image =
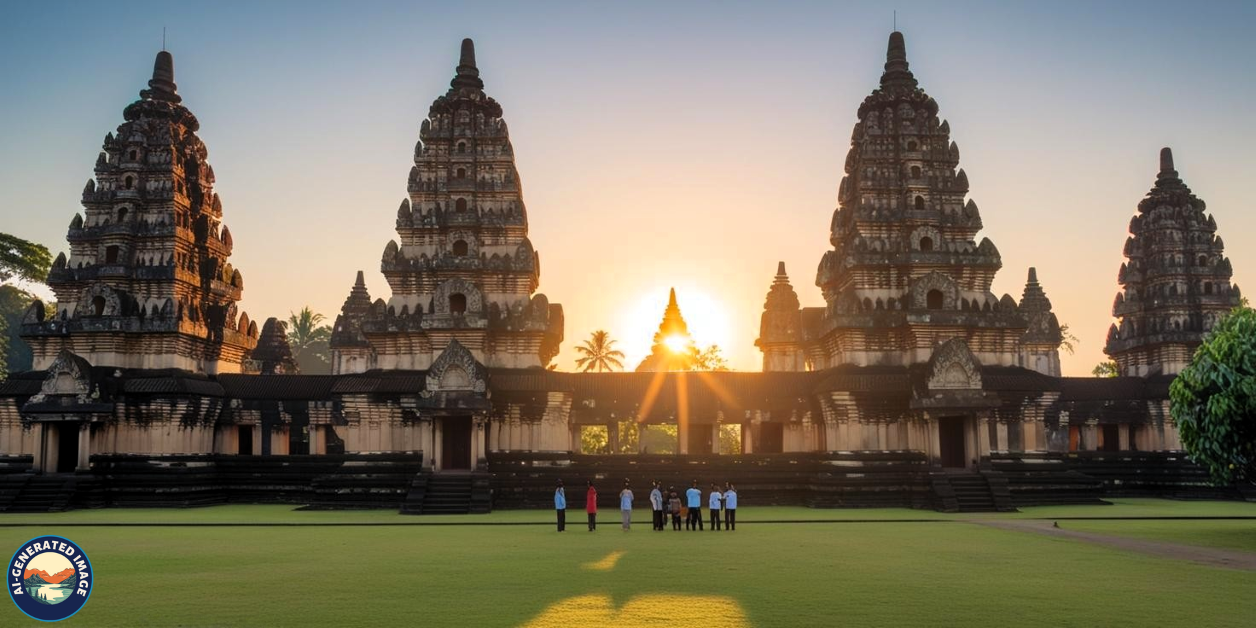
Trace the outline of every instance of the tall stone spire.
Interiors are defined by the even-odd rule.
[[[999,252],[988,238],[976,238],[983,225],[976,203],[967,197],[970,179],[959,165],[960,154],[948,123],[938,118],[938,103],[920,88],[908,67],[904,37],[897,31],[890,35],[884,72],[879,86],[860,104],[838,193],[838,205],[830,224],[830,241],[834,248],[822,258],[815,278],[827,304],[822,317],[804,314],[817,369],[847,364],[909,365],[927,361],[938,343],[954,336],[982,345],[981,356],[1009,365],[1019,361],[1019,340],[1027,324],[1012,296],[995,297],[990,288],[1001,263]]]
[[[1052,305],[1038,280],[1036,269],[1030,266],[1026,283],[1019,306],[1028,323],[1027,330],[1021,339],[1022,353],[1022,366],[1036,370],[1046,375],[1061,376],[1059,349],[1064,339],[1058,319],[1052,311]]]
[[[669,299],[658,330],[654,336],[651,354],[644,359],[637,368],[637,372],[656,371],[674,371],[691,370],[698,355],[698,351],[693,341],[678,304],[674,287],[669,292]]]
[[[474,43],[469,37],[462,40],[459,63],[456,69],[456,73],[451,82],[451,88],[455,90],[464,89],[482,90],[485,84],[479,77],[479,71],[476,64]]]
[[[764,312],[761,316],[760,336],[755,343],[763,353],[763,371],[801,371],[806,369],[802,345],[803,337],[802,333],[800,301],[789,280],[784,262],[778,262],[778,269],[765,300]]]
[[[381,369],[429,369],[453,337],[483,365],[495,368],[544,367],[556,356],[563,336],[562,308],[537,292],[541,261],[528,236],[527,212],[510,137],[500,104],[483,91],[472,40],[465,39],[449,91],[434,100],[421,124],[407,181],[407,196],[396,209],[396,238],[384,245],[379,267],[392,292],[390,298],[366,309],[361,324],[362,341],[370,350],[367,362]],[[339,347],[359,347],[346,309],[343,343],[333,346],[333,361],[340,364]]]
[[[1126,262],[1119,268],[1118,283],[1123,287],[1114,300],[1113,315],[1119,320],[1110,327],[1105,350],[1117,363],[1120,374],[1140,376],[1177,373],[1188,364],[1195,349],[1218,319],[1240,302],[1240,290],[1231,284],[1232,268],[1228,259],[1213,216],[1206,214],[1204,201],[1196,197],[1178,175],[1170,147],[1160,151],[1159,170],[1154,185],[1138,206],[1138,214],[1131,219],[1125,250]]]
[[[81,192],[84,215],[73,218],[67,235],[71,254],[55,263],[46,282],[57,296],[58,319],[22,329],[36,351],[35,369],[44,368],[64,348],[96,365],[124,368],[176,368],[205,373],[238,372],[258,340],[258,326],[236,310],[243,291],[243,274],[228,261],[234,245],[224,224],[222,202],[214,190],[215,174],[206,160],[207,148],[196,134],[200,124],[176,93],[172,55],[164,50],[156,55],[152,79],[123,113],[124,122],[106,136],[95,162],[94,177]]]

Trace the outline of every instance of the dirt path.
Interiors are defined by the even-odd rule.
[[[1052,521],[1026,520],[974,520],[966,522],[981,525],[1010,530],[1036,533],[1077,540],[1158,557],[1189,561],[1211,566],[1242,570],[1256,571],[1256,553],[1237,550],[1213,548],[1087,532],[1053,527]]]

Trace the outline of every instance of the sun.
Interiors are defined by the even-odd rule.
[[[685,320],[693,343],[700,350],[713,344],[719,345],[727,356],[733,344],[732,323],[728,306],[700,287],[679,282],[675,284],[678,305]],[[649,354],[653,339],[668,301],[670,283],[663,283],[641,293],[639,299],[630,307],[622,309],[613,327],[615,338],[621,342],[618,346],[628,355],[624,362],[630,371],[643,357]],[[676,345],[671,338],[664,338],[664,344],[673,352],[687,350],[687,345]]]
[[[672,334],[663,339],[664,345],[673,353],[679,354],[684,353],[690,344],[690,340],[684,336],[677,334]]]

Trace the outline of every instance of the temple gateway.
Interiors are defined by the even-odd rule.
[[[236,308],[244,287],[242,273],[228,262],[233,245],[197,121],[177,93],[171,54],[158,53],[152,79],[104,142],[67,234],[69,254],[59,254],[47,279],[57,303],[34,303],[23,319],[21,333],[35,350],[35,369],[0,382],[0,511],[43,511],[82,507],[280,501],[320,508],[389,507],[414,515],[548,505],[553,481],[733,481],[757,502],[834,506],[895,505],[949,510],[1002,510],[1043,503],[1095,503],[1116,494],[1242,496],[1239,487],[1209,487],[1205,472],[1185,459],[1168,406],[1168,385],[1215,322],[1240,301],[1216,222],[1181,179],[1169,148],[1162,150],[1154,184],[1131,220],[1106,349],[1121,373],[1112,379],[1061,376],[1061,331],[1045,287],[1031,267],[1020,297],[990,292],[1002,264],[996,244],[979,236],[983,223],[949,125],[909,68],[903,35],[893,32],[880,85],[859,106],[829,231],[832,250],[820,253],[815,282],[826,305],[803,308],[782,262],[770,281],[757,345],[763,353],[762,373],[678,371],[660,336],[685,325],[674,293],[653,352],[634,373],[562,373],[547,369],[563,341],[563,309],[538,292],[541,258],[528,238],[527,211],[502,106],[485,92],[472,42],[464,39],[453,79],[422,120],[395,227],[379,263],[392,293],[372,300],[360,270],[332,330],[333,375],[299,375],[279,322],[258,324]]]

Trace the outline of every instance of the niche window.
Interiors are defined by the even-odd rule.
[[[120,250],[119,246],[111,245],[106,248],[106,263],[113,264],[118,262],[119,254]]]
[[[930,310],[939,310],[943,309],[944,297],[943,293],[939,290],[934,289],[928,292],[926,296],[926,307]]]
[[[933,241],[931,237],[926,236],[921,238],[919,244],[919,250],[927,252],[933,250]]]
[[[455,175],[457,179],[466,179],[466,168],[458,168]]]
[[[129,159],[133,162],[137,160],[138,158],[138,151],[134,149],[132,149],[129,154]]]
[[[124,221],[127,215],[128,211],[126,207],[120,207],[117,212],[117,221],[120,222]]]
[[[466,142],[458,142],[457,147],[457,152],[460,154],[465,154],[467,151],[467,146]]]
[[[133,177],[129,175],[124,178],[124,189],[129,190],[133,189],[135,181]]]
[[[450,313],[456,315],[461,315],[465,314],[467,306],[467,299],[465,295],[460,293],[456,293],[449,296]]]
[[[918,149],[918,145],[916,141],[912,140],[907,142],[907,151],[915,151]]]
[[[919,179],[921,176],[921,168],[918,166],[911,166],[911,178],[915,179]]]
[[[916,196],[914,200],[914,208],[917,210],[925,210],[925,199],[921,196]]]
[[[93,315],[98,317],[103,316],[105,308],[105,300],[103,296],[95,296],[92,300],[92,307]]]
[[[455,209],[459,212],[463,212],[467,210],[467,202],[465,198],[458,198],[455,203]]]
[[[469,248],[468,243],[464,240],[458,240],[453,243],[452,251],[454,255],[460,257],[464,257],[468,255]]]

